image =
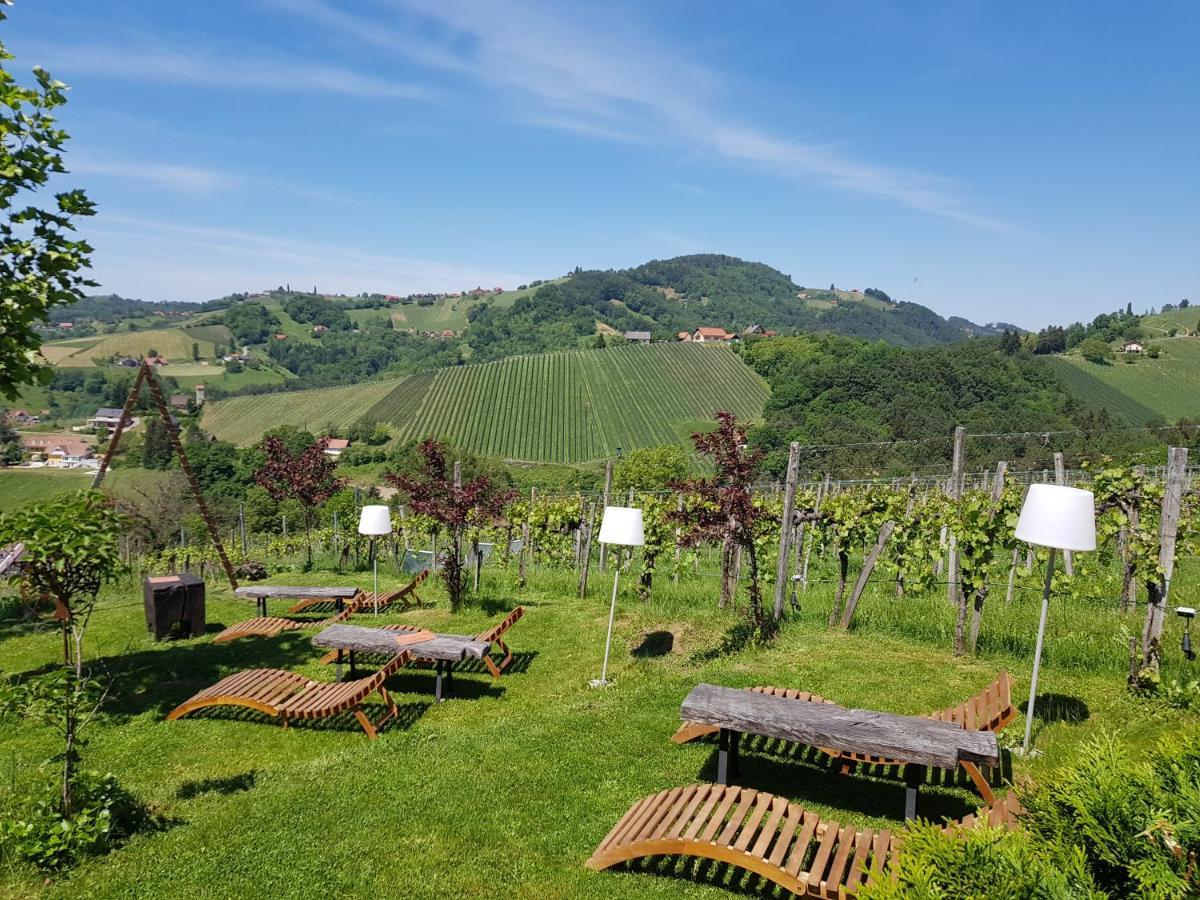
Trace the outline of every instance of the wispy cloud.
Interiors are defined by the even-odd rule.
[[[284,194],[327,203],[348,203],[352,198],[343,192],[326,188],[292,184],[285,180],[200,166],[163,163],[131,159],[117,159],[80,155],[69,159],[69,175],[93,175],[143,183],[151,186],[185,193],[204,194],[232,191],[256,190],[276,194]]]
[[[133,46],[110,44],[63,45],[59,44],[31,45],[29,52],[46,68],[58,75],[77,73],[125,78],[143,78],[162,83],[241,89],[254,89],[295,92],[314,91],[371,98],[418,99],[428,97],[431,92],[421,86],[376,77],[345,68],[269,56],[205,55],[192,50],[164,48],[157,43],[153,46]]]
[[[736,92],[680,50],[654,38],[615,15],[584,22],[577,15],[569,23],[551,6],[508,0],[478,3],[467,0],[375,0],[374,14],[358,15],[333,7],[327,0],[262,0],[268,4],[415,63],[470,78],[484,90],[504,92],[534,106],[518,114],[528,122],[601,139],[622,140],[631,135],[639,139],[703,149],[722,158],[765,169],[779,176],[838,190],[872,196],[953,221],[984,229],[1011,230],[1009,224],[972,211],[961,195],[961,187],[950,180],[925,173],[864,161],[831,147],[788,141],[725,110],[736,105]]]
[[[530,276],[497,268],[373,252],[325,241],[299,239],[237,229],[188,225],[130,216],[103,213],[86,226],[87,237],[98,247],[95,276],[105,288],[136,296],[151,296],[156,285],[171,284],[174,295],[168,299],[207,299],[233,291],[284,283],[322,286],[346,292],[377,291],[392,293],[455,290],[481,285],[515,286],[529,280]],[[141,259],[135,264],[127,257],[135,248]],[[203,251],[204,264],[197,265],[198,251]]]

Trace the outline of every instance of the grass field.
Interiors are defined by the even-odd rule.
[[[1200,339],[1177,337],[1153,341],[1162,351],[1158,359],[1135,355],[1133,363],[1127,363],[1120,353],[1112,363],[1101,365],[1087,361],[1076,355],[1055,356],[1049,360],[1056,372],[1076,396],[1093,407],[1103,407],[1136,425],[1160,419],[1172,422],[1184,417],[1200,418]]]
[[[394,327],[398,329],[414,328],[419,331],[464,330],[467,325],[467,314],[472,307],[485,303],[501,308],[511,307],[517,300],[534,292],[539,288],[527,288],[520,291],[504,291],[498,294],[489,294],[479,298],[464,297],[440,299],[428,306],[421,306],[415,303],[393,305],[390,309]],[[372,310],[351,311],[352,318],[356,313],[383,312]],[[363,320],[368,321],[374,316]]]
[[[216,353],[212,341],[189,335],[183,329],[157,329],[145,331],[116,333],[102,337],[97,340],[91,339],[70,354],[50,361],[59,366],[74,367],[92,367],[94,358],[116,355],[142,357],[151,349],[157,350],[159,354],[172,362],[190,362],[192,358],[192,345],[196,342],[201,357],[210,358]],[[47,344],[44,349],[55,355],[59,355],[59,348],[70,344]]]
[[[202,325],[186,326],[182,329],[186,335],[194,340],[198,340],[219,345],[218,349],[228,348],[229,343],[233,338],[232,332],[224,325],[213,325]]]
[[[583,862],[633,801],[665,788],[715,780],[714,744],[673,745],[681,700],[698,681],[734,686],[780,684],[818,692],[846,705],[920,715],[971,696],[1007,668],[1018,681],[1013,702],[1024,703],[1038,606],[1036,592],[988,610],[981,656],[956,659],[948,649],[954,614],[941,593],[895,602],[887,583],[862,601],[859,626],[847,633],[823,626],[831,591],[814,587],[773,646],[700,662],[692,654],[715,644],[737,615],[716,609],[715,580],[690,574],[677,586],[659,577],[650,603],[621,594],[609,673],[617,685],[599,692],[586,685],[599,671],[608,608],[605,584],[594,583],[588,600],[576,599],[574,572],[538,569],[528,589],[517,592],[509,575],[489,567],[475,604],[452,616],[436,583],[427,593],[433,607],[359,622],[405,621],[443,632],[476,633],[522,602],[527,614],[507,636],[517,659],[500,680],[467,670],[456,676],[452,700],[435,706],[430,671],[404,669],[387,684],[402,714],[372,743],[349,715],[283,730],[260,714],[215,711],[168,723],[164,714],[198,690],[242,668],[279,666],[326,682],[335,676],[303,633],[213,645],[214,631],[253,612],[216,579],[208,581],[208,637],[156,645],[147,636],[136,581],[107,590],[89,632],[86,653],[112,680],[105,713],[89,727],[85,765],[117,776],[164,819],[164,826],[58,879],[45,880],[20,866],[0,871],[0,891],[12,898],[437,897],[490,893],[537,898],[724,898],[761,895],[754,879],[729,885],[725,868],[666,865],[592,873]],[[1107,608],[1064,609],[1057,600],[1052,609],[1035,732],[1039,758],[1008,757],[1012,778],[1037,777],[1073,758],[1083,740],[1104,733],[1138,750],[1195,719],[1135,698],[1124,689],[1118,628],[1138,625]],[[786,746],[744,751],[738,784],[782,795],[845,824],[899,827],[904,785],[897,777],[837,774],[818,755]],[[0,667],[12,675],[48,669],[61,652],[52,624],[0,624]],[[16,721],[0,732],[0,749],[15,779],[29,778],[60,742],[49,726]],[[962,816],[980,801],[959,773],[922,791],[922,815]],[[370,573],[303,575],[307,583],[370,585]],[[1002,747],[1018,743],[1025,721],[1020,716],[1001,736]],[[399,582],[391,570],[380,572],[384,589]],[[1178,647],[1178,629],[1170,622],[1169,645]]]
[[[94,474],[94,470],[44,468],[40,469],[0,468],[0,512],[12,511],[27,503],[42,500],[65,493],[90,487]],[[116,468],[108,472],[103,483],[104,489],[119,495],[134,483],[143,484],[147,481],[167,477],[166,472],[144,470],[139,468]]]
[[[679,425],[711,421],[718,410],[730,409],[743,418],[759,417],[768,392],[764,383],[729,348],[687,344],[656,344],[519,357],[484,364],[443,369],[401,380],[326,391],[227,399],[207,404],[202,425],[219,438],[242,444],[252,443],[268,428],[281,423],[348,426],[363,414],[390,424],[401,438],[436,436],[479,454],[516,460],[571,463],[611,457],[616,450],[685,442]]]

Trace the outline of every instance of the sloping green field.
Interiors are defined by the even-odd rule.
[[[1100,365],[1076,356],[1055,356],[1049,360],[1056,372],[1076,396],[1093,407],[1103,408],[1137,425],[1158,419],[1173,422],[1181,418],[1200,418],[1200,339],[1179,337],[1153,341],[1162,351],[1158,360],[1142,355],[1133,357],[1134,363],[1127,363],[1121,353],[1112,363]]]
[[[57,349],[66,344],[48,344],[45,349],[54,354],[47,357],[56,365],[66,367],[92,367],[93,359],[115,355],[144,357],[151,348],[172,362],[190,362],[192,358],[192,344],[196,342],[200,356],[206,359],[215,355],[213,341],[189,335],[181,329],[156,329],[144,331],[119,333],[105,336],[97,340],[89,340],[69,355],[59,356]]]
[[[319,428],[328,423],[345,427],[364,415],[391,424],[401,438],[435,436],[482,455],[527,461],[573,463],[610,457],[616,450],[679,443],[683,424],[712,421],[717,411],[731,410],[743,418],[759,418],[769,391],[764,382],[727,347],[686,344],[656,344],[519,357],[479,365],[448,368],[398,381],[372,383],[347,388],[236,398],[208,404],[202,425],[217,437],[243,444],[254,442],[266,429],[285,422]]]

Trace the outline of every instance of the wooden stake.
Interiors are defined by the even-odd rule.
[[[957,426],[954,431],[952,465],[952,472],[948,494],[951,499],[957,501],[961,499],[962,491],[964,443],[966,431],[964,426]],[[959,590],[958,577],[957,547],[955,534],[950,530],[948,536],[947,570],[948,600],[951,604],[957,604]]]
[[[1065,486],[1066,482],[1065,461],[1063,452],[1056,452],[1054,454],[1055,484],[1061,486]],[[1070,550],[1063,551],[1064,571],[1067,576],[1073,576],[1074,572],[1073,567],[1073,556]]]
[[[579,598],[586,598],[587,594],[591,552],[591,546],[596,508],[594,503],[589,504],[586,523],[581,524],[583,535],[583,545],[582,564],[579,571]]]
[[[614,464],[612,460],[606,461],[605,472],[605,478],[602,499],[601,510],[606,509],[610,504],[610,498]],[[602,575],[606,571],[607,555],[607,545],[601,543],[599,553],[599,571]]]
[[[1160,521],[1160,535],[1159,567],[1162,573],[1157,580],[1150,583],[1146,618],[1142,638],[1142,656],[1143,666],[1158,666],[1165,609],[1175,561],[1175,551],[1183,494],[1187,478],[1187,448],[1169,448]]]
[[[864,591],[870,575],[895,527],[895,522],[889,520],[883,524],[875,544],[865,559],[849,600],[846,605],[840,624],[843,629],[848,628],[852,619],[858,602]]]
[[[799,469],[800,443],[792,442],[790,446],[784,493],[776,574],[773,612],[776,621],[780,620],[783,615],[789,557],[790,541],[792,536],[795,507],[795,498]]]

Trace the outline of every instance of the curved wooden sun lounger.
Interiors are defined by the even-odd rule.
[[[294,631],[322,627],[346,621],[352,615],[362,609],[361,593],[339,613],[323,620],[309,620],[275,616],[257,617],[230,625],[213,638],[213,643],[222,643],[245,637],[272,637],[286,631]]]
[[[322,719],[351,709],[369,738],[375,739],[378,730],[398,712],[384,685],[384,681],[410,660],[408,651],[403,651],[368,678],[350,682],[330,683],[313,681],[297,673],[275,669],[253,669],[236,673],[199,692],[166,715],[172,721],[200,709],[213,706],[240,706],[256,710],[280,719],[284,729],[290,720]],[[381,696],[387,711],[378,722],[373,723],[361,708],[362,701],[377,691]]]
[[[360,594],[359,612],[374,611],[377,607],[380,611],[398,602],[404,611],[422,602],[416,591],[428,576],[428,570],[424,570],[416,575],[412,582],[402,588],[389,592],[380,592],[377,602],[375,592],[364,592]],[[330,600],[323,598],[311,598],[298,601],[287,611],[291,614],[306,612],[314,608],[332,609],[333,605]]]
[[[862,885],[879,876],[900,838],[889,830],[857,829],[827,820],[782,797],[742,787],[705,784],[670,789],[638,800],[621,818],[585,864],[597,872],[633,859],[660,856],[702,857],[746,869],[800,896],[829,898],[854,897]],[[972,827],[984,819],[994,826],[1014,824],[1020,805],[1011,791],[1001,803],[952,824],[948,828]]]
[[[517,606],[500,622],[488,630],[473,636],[474,640],[485,641],[498,647],[504,655],[498,662],[493,659],[490,653],[482,658],[494,679],[498,679],[503,672],[513,661],[513,653],[503,640],[503,636],[524,614],[524,606]],[[418,626],[407,624],[390,624],[380,626],[380,630],[398,633],[421,631]],[[338,661],[338,651],[334,650],[328,653],[318,661],[323,664],[329,664]],[[414,660],[421,661],[419,648],[415,651]]]
[[[1001,671],[997,679],[978,694],[954,706],[931,713],[928,718],[958,725],[966,730],[983,730],[999,732],[1016,718],[1017,712],[1011,701],[1013,679],[1007,671]],[[818,748],[841,762],[841,773],[848,774],[851,766],[858,763],[885,766],[903,766],[905,761]],[[747,689],[755,692],[784,697],[804,702],[831,703],[835,702],[816,694],[767,686],[758,686]],[[678,743],[686,743],[719,731],[717,727],[685,721],[671,739]],[[967,772],[986,803],[994,803],[995,796],[987,779],[975,763],[963,761],[960,766]]]

